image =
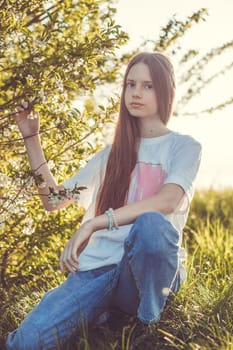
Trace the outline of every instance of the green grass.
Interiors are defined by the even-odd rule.
[[[120,326],[114,328],[108,324],[91,330],[84,327],[79,338],[71,341],[59,349],[66,350],[149,350],[155,349],[164,350],[176,349],[183,350],[187,349],[196,350],[202,349],[233,350],[233,190],[227,190],[220,192],[210,191],[197,193],[192,205],[189,219],[184,232],[184,240],[188,254],[187,265],[188,277],[178,294],[168,304],[159,322],[145,329],[137,336],[135,322],[127,320]],[[3,340],[8,331],[13,330],[44,292],[44,290],[37,291],[35,287],[27,286],[13,286],[10,290],[0,289],[1,308],[0,333],[1,340],[0,349],[4,349]]]

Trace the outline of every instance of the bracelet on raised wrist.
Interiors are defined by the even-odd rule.
[[[46,160],[40,164],[36,169],[32,169],[33,174],[34,173],[38,170],[44,165],[47,164],[47,160]]]
[[[27,136],[23,137],[24,140],[27,139],[31,138],[35,136],[39,135],[39,133],[37,133]]]

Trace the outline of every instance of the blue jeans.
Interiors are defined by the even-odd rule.
[[[180,235],[161,213],[150,212],[143,214],[137,218],[125,242],[123,258],[118,265],[107,266],[89,271],[81,271],[75,274],[70,274],[65,282],[58,287],[46,293],[39,304],[30,312],[26,318],[16,330],[7,336],[7,350],[35,350],[56,349],[80,327],[83,323],[91,325],[96,323],[101,315],[112,308],[117,308],[131,315],[136,315],[143,323],[150,323],[159,319],[165,305],[169,292],[177,292],[180,284],[179,277],[178,240]]]

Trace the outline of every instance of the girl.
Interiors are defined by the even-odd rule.
[[[7,344],[8,350],[15,349],[56,349],[57,341],[61,344],[74,333],[84,320],[93,325],[113,307],[135,316],[141,321],[146,324],[159,320],[169,294],[177,292],[185,277],[185,273],[182,263],[183,250],[181,246],[183,228],[187,219],[190,204],[193,194],[193,183],[199,167],[201,148],[200,144],[190,136],[182,135],[167,128],[167,124],[172,113],[175,86],[173,68],[169,60],[162,53],[140,53],[131,60],[125,74],[119,114],[113,144],[95,155],[89,163],[74,176],[66,181],[62,186],[58,186],[49,170],[41,147],[39,135],[39,118],[31,120],[27,116],[29,112],[26,107],[16,114],[15,118],[25,142],[31,167],[36,174],[42,174],[47,186],[38,190],[46,210],[58,209],[70,204],[75,199],[68,199],[54,208],[49,201],[49,187],[72,190],[78,185],[87,186],[80,194],[79,202],[87,209],[81,226],[66,245],[60,259],[61,271],[67,269],[70,273],[66,281],[57,288],[48,292],[17,329],[8,335]]]

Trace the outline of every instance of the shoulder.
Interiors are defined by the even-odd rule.
[[[189,149],[192,148],[200,151],[198,152],[201,152],[202,148],[202,146],[200,142],[198,140],[191,136],[186,134],[184,134],[177,132],[172,132],[172,134],[170,140],[170,141],[172,148],[176,149],[189,148]]]
[[[111,145],[109,145],[105,146],[99,153],[99,157],[101,158],[101,161],[106,162],[107,162],[111,149]]]
[[[200,145],[201,148],[201,143],[196,139],[190,135],[186,134],[183,134],[179,132],[174,131],[172,132],[172,136],[171,138],[174,143],[181,144],[189,143],[194,144]]]
[[[91,159],[91,162],[98,162],[96,163],[101,162],[99,163],[105,162],[108,158],[111,148],[111,145],[107,145],[109,146],[106,146],[102,149],[98,151],[97,152]]]

